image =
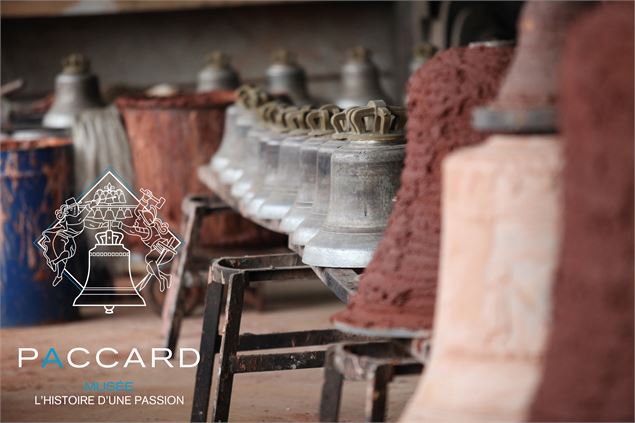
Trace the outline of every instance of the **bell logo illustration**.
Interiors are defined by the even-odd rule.
[[[59,284],[65,276],[81,290],[72,305],[80,307],[103,307],[106,314],[113,314],[115,307],[146,306],[145,301],[140,293],[150,282],[158,283],[161,291],[170,287],[170,276],[161,269],[174,258],[182,242],[158,216],[158,211],[166,201],[163,197],[157,197],[149,190],[141,188],[140,199],[112,172],[108,170],[78,201],[74,198],[67,200],[56,212],[56,220],[53,225],[44,231],[37,242],[49,266],[55,274],[53,285]],[[147,252],[145,256],[146,274],[136,283],[130,271],[130,251],[125,245],[126,239],[139,239]],[[97,260],[112,269],[127,269],[126,282],[115,286],[98,273],[91,271]],[[78,245],[84,245],[79,239],[85,239],[89,245],[93,245],[88,252],[86,276],[82,277],[67,264],[76,256]]]

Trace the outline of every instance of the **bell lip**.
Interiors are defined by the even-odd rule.
[[[293,252],[294,252],[301,258],[303,254],[303,247],[299,245],[292,243],[290,238],[289,238],[287,247]]]
[[[482,132],[508,133],[529,134],[543,134],[558,133],[558,107],[550,106],[509,109],[505,109],[490,106],[476,108],[472,114],[472,127],[476,130]]]
[[[371,261],[375,251],[369,252],[364,250],[360,250],[340,248],[331,248],[311,246],[310,244],[318,235],[317,233],[304,247],[303,262],[308,265],[317,267],[336,268],[344,268],[361,269],[367,267]],[[324,257],[327,250],[334,257],[329,259]]]
[[[318,233],[320,228],[326,217],[326,214],[322,214],[314,213],[310,211],[303,221],[291,235],[290,240],[293,244],[298,246],[303,247]]]
[[[244,173],[244,169],[235,166],[230,162],[223,171],[219,172],[219,177],[221,184],[230,186],[237,182]]]
[[[280,225],[280,230],[285,233],[290,234],[296,230],[308,216],[310,212],[311,206],[305,207],[296,206],[296,204],[294,204],[287,214],[282,218]]]
[[[415,339],[426,338],[431,338],[432,334],[432,330],[425,329],[415,330],[403,327],[394,327],[390,328],[386,327],[375,327],[371,328],[365,327],[360,327],[344,323],[333,318],[332,322],[335,328],[343,332],[358,335],[377,337],[402,338],[411,338]]]
[[[230,192],[231,197],[238,201],[244,197],[250,191],[253,186],[253,178],[244,173],[242,177],[237,180],[232,186]]]
[[[212,158],[209,164],[211,170],[216,173],[220,173],[223,170],[228,166],[230,162],[230,158],[225,156],[226,155],[221,155],[216,154]]]
[[[146,306],[146,301],[140,293],[135,287],[131,287],[128,289],[119,289],[121,293],[109,294],[119,298],[123,297],[126,299],[134,299],[134,302],[124,302],[120,303],[116,302],[111,298],[105,297],[104,293],[98,294],[92,294],[86,291],[91,291],[91,287],[84,287],[80,293],[75,298],[73,302],[73,306],[78,307],[101,307],[105,306],[120,307],[137,307]],[[103,299],[109,300],[104,302]],[[95,289],[99,291],[103,289]]]
[[[44,116],[42,120],[42,124],[44,128],[51,129],[62,129],[71,130],[75,119],[76,113],[71,115],[66,113],[59,113],[54,111],[52,112],[49,110]]]
[[[198,167],[197,172],[197,176],[200,182],[201,182],[206,186],[213,191],[216,191],[220,185],[218,175],[214,171],[211,164],[206,164]]]
[[[261,206],[264,202],[266,200],[266,196],[263,196],[262,193],[255,192],[253,198],[245,206],[245,214],[252,218],[257,218],[257,214]]]
[[[259,214],[264,219],[275,219],[282,220],[289,211],[293,208],[298,191],[297,189],[293,190],[287,187],[276,187],[270,192],[265,201],[261,206],[259,210]]]
[[[287,213],[291,210],[292,203],[273,202],[269,202],[268,198],[259,208],[257,213],[257,217],[264,220],[282,220]]]
[[[305,245],[303,260],[306,264],[313,266],[333,268],[365,268],[371,262],[379,243],[383,237],[384,231],[379,232],[375,231],[371,232],[335,232],[329,231],[325,221],[314,237]],[[327,259],[327,255],[332,257]],[[335,236],[328,236],[331,234]]]
[[[254,218],[254,222],[263,227],[271,231],[279,233],[284,233],[279,230],[280,219],[259,219]]]

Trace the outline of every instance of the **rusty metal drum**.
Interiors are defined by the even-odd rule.
[[[0,254],[0,306],[2,327],[32,325],[70,320],[79,316],[72,303],[79,290],[69,281],[64,280],[56,286],[52,285],[54,274],[49,268],[36,243],[46,228],[55,221],[55,211],[72,194],[73,174],[72,145],[69,139],[56,136],[47,137],[39,133],[32,133],[21,139],[17,136],[0,140],[0,165],[1,217],[0,236],[2,240]]]
[[[209,189],[197,177],[197,168],[208,163],[219,146],[222,137],[225,109],[236,99],[233,91],[216,91],[211,93],[191,94],[161,98],[131,97],[118,100],[129,136],[137,186],[146,188],[165,197],[167,202],[162,210],[162,217],[174,228],[178,228],[181,222],[181,203],[187,194],[210,194]],[[223,213],[205,220],[201,235],[201,243],[210,246],[222,246],[262,242],[263,236],[268,238],[267,232],[234,213]]]

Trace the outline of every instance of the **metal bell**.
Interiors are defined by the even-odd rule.
[[[237,104],[235,104],[230,106],[226,109],[223,136],[221,143],[217,151],[213,156],[211,160],[211,169],[218,174],[228,165],[230,160],[229,156],[229,152],[236,142],[235,138],[237,133],[236,122],[239,114],[242,112]]]
[[[248,136],[249,148],[251,159],[251,163],[250,167],[236,183],[236,189],[241,195],[238,199],[239,210],[244,217],[249,217],[247,210],[249,205],[261,188],[267,171],[267,154],[268,150],[267,143],[269,139],[278,135],[278,131],[276,128],[276,123],[282,110],[282,104],[276,101],[261,106],[260,113],[260,123],[258,131],[251,131],[251,137]]]
[[[257,220],[262,220],[258,210],[266,200],[273,188],[277,182],[277,175],[279,160],[280,145],[285,138],[290,129],[286,123],[286,115],[291,112],[298,110],[296,107],[288,107],[284,108],[280,107],[275,117],[275,124],[271,132],[262,138],[261,143],[265,145],[259,150],[263,153],[259,159],[259,166],[263,166],[264,172],[263,178],[257,181],[253,188],[253,196],[246,206],[244,210],[245,215]]]
[[[281,232],[289,234],[295,231],[309,214],[316,194],[317,162],[317,158],[319,149],[322,145],[330,140],[330,136],[334,131],[331,121],[332,116],[341,111],[338,106],[330,105],[326,105],[317,110],[310,111],[307,115],[306,122],[311,130],[308,135],[311,136],[300,147],[299,158],[300,186],[291,209],[287,212],[281,221],[279,228]]]
[[[86,109],[97,108],[104,106],[99,89],[98,77],[90,72],[90,61],[81,54],[71,54],[63,59],[62,63],[63,67],[62,72],[55,79],[55,95],[53,103],[43,119],[43,126],[51,128],[70,128],[77,114]]]
[[[336,102],[339,107],[346,108],[353,106],[364,106],[370,101],[376,99],[382,99],[387,101],[387,96],[381,87],[379,76],[379,70],[376,65],[372,60],[372,54],[370,50],[364,47],[359,46],[348,50],[348,60],[343,67],[341,75],[342,87],[342,95]]]
[[[312,100],[308,92],[305,71],[298,63],[294,54],[284,49],[279,49],[274,52],[272,58],[272,64],[266,69],[267,91],[275,95],[283,94],[289,96],[294,104],[298,105],[311,104]]]
[[[318,148],[316,160],[316,170],[314,194],[314,199],[309,213],[295,230],[290,234],[289,241],[289,248],[302,256],[303,250],[308,241],[315,236],[322,225],[326,217],[330,198],[331,176],[331,157],[336,150],[346,145],[345,134],[348,129],[348,125],[349,119],[346,119],[346,115],[351,113],[358,107],[352,107],[345,111],[334,114],[331,119],[331,124],[335,132],[329,136],[325,142]]]
[[[225,116],[223,135],[219,148],[212,157],[210,164],[211,169],[215,174],[219,175],[222,170],[229,164],[230,158],[229,159],[230,152],[236,142],[235,138],[237,133],[236,122],[239,114],[245,111],[241,110],[239,105],[235,104],[230,106],[226,109]]]
[[[358,108],[348,115],[351,130],[346,137],[349,142],[343,147],[334,152],[331,159],[331,180],[330,199],[326,219],[316,235],[306,244],[303,255],[303,261],[311,266],[346,268],[364,268],[369,263],[386,226],[400,182],[400,176],[405,156],[405,136],[403,130],[406,118],[405,111],[402,107],[389,107],[380,101],[376,102],[370,101],[368,107]]]
[[[241,177],[244,172],[244,157],[247,146],[246,141],[247,132],[257,123],[256,109],[269,100],[269,96],[265,91],[255,88],[249,88],[243,96],[238,98],[238,106],[242,113],[239,113],[236,119],[235,130],[235,136],[227,151],[227,156],[229,160],[225,168],[221,170],[219,175],[221,184],[226,192],[230,191],[232,185]]]
[[[421,42],[414,47],[413,52],[413,56],[409,64],[409,70],[410,74],[413,74],[436,53],[438,49],[432,44],[427,42]]]
[[[197,92],[202,92],[218,90],[232,90],[237,88],[240,84],[240,78],[237,71],[231,66],[229,56],[219,51],[213,51],[207,58],[207,65],[199,72],[197,80]]]
[[[261,141],[263,137],[270,134],[271,130],[270,126],[272,122],[272,114],[278,103],[274,101],[263,104],[258,109],[258,122],[248,131],[246,140],[247,146],[244,159],[244,171],[241,177],[232,185],[230,193],[232,198],[239,202],[248,195],[250,195],[249,199],[253,197],[253,193],[252,188],[255,180],[259,178],[260,172],[259,161],[261,145]],[[262,174],[264,177],[264,169]]]
[[[300,150],[308,138],[309,128],[306,123],[306,117],[309,112],[308,107],[286,114],[287,125],[290,129],[287,136],[282,142],[280,146],[279,157],[279,165],[275,177],[275,182],[269,195],[259,209],[257,213],[260,219],[276,221],[281,220],[290,209],[293,204],[300,186]]]
[[[130,252],[122,243],[125,234],[108,229],[95,235],[97,242],[89,252],[89,265],[87,278],[82,290],[73,302],[73,306],[91,306],[104,307],[106,314],[113,314],[115,306],[145,306],[145,301],[139,293],[130,274]],[[128,278],[131,286],[115,287],[109,281],[98,279],[91,270],[93,259],[100,259],[108,262],[109,266],[115,268],[119,266],[128,269]]]

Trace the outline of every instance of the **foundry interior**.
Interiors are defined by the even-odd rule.
[[[376,1],[338,2],[265,0],[109,1],[6,1],[1,2],[0,295],[1,386],[0,421],[322,421],[411,422],[634,421],[634,8],[632,2],[602,1]],[[129,382],[140,401],[125,406],[126,392],[111,392],[111,381]],[[93,405],[77,402],[93,382],[107,404]]]

